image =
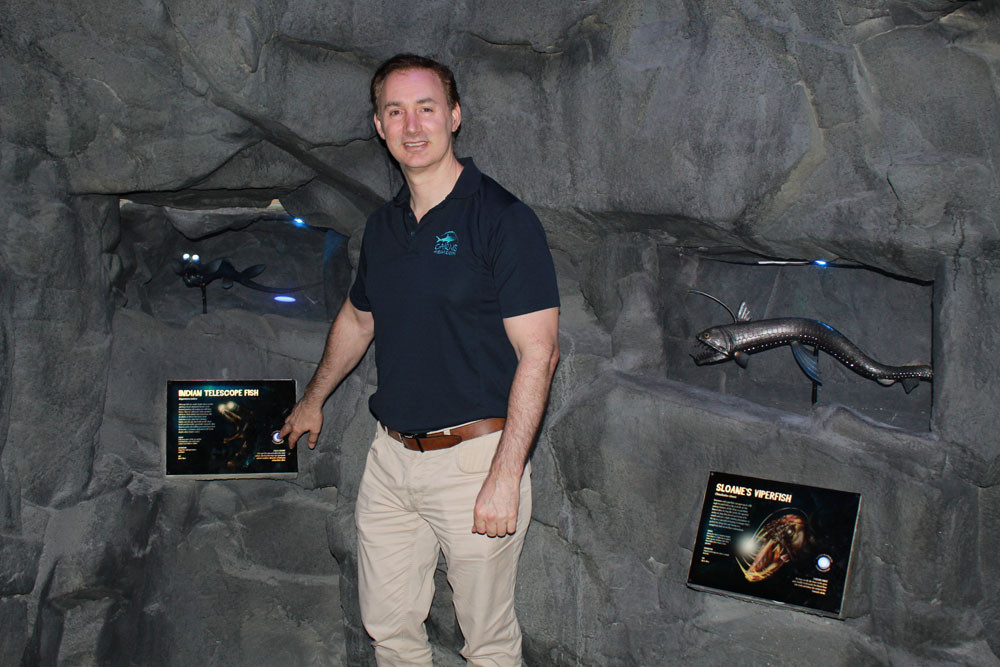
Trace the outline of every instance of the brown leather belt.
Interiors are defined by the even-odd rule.
[[[450,429],[429,433],[402,433],[389,428],[383,424],[382,427],[390,437],[398,441],[408,449],[421,452],[439,450],[449,448],[466,440],[487,435],[502,430],[505,424],[505,418],[487,418]]]

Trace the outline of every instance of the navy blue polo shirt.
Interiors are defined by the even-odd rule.
[[[428,432],[482,418],[506,416],[508,395],[518,360],[504,330],[502,319],[559,306],[554,266],[541,224],[532,210],[465,159],[460,160],[464,168],[452,192],[417,223],[410,207],[410,191],[405,184],[394,199],[376,210],[367,221],[356,278],[349,295],[355,308],[373,313],[378,388],[370,400],[370,410],[383,424],[403,432]]]

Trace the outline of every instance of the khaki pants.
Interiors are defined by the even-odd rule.
[[[498,539],[473,533],[473,507],[500,438],[500,432],[465,441],[449,449],[426,452],[409,451],[378,427],[359,489],[356,510],[358,538],[359,593],[363,622],[372,639],[379,665],[431,665],[431,651],[424,626],[432,602],[439,549],[444,552],[457,617],[466,641],[461,654],[473,665],[521,665],[521,633],[513,608],[517,565],[531,513],[530,468],[526,467],[522,480],[516,533]]]

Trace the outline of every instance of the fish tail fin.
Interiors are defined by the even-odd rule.
[[[255,277],[264,271],[267,266],[263,264],[259,264],[250,267],[243,271],[240,275],[240,279],[243,280],[249,279]]]

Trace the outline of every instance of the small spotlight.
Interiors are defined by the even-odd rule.
[[[293,219],[294,224],[297,226],[305,226],[306,223],[305,223],[303,219],[297,217]]]
[[[828,262],[824,260],[814,260],[813,263],[818,266],[823,267],[827,266]]]
[[[200,261],[200,256],[196,254],[190,256],[191,261],[197,262]]]
[[[292,303],[296,302],[296,298],[291,296],[282,295],[274,296],[274,300],[283,303]]]
[[[191,258],[190,254],[186,253],[185,252],[182,256],[182,259],[186,261],[190,259]]]
[[[832,559],[829,555],[823,554],[818,556],[815,562],[816,568],[821,571],[825,572],[829,571],[832,565]]]

